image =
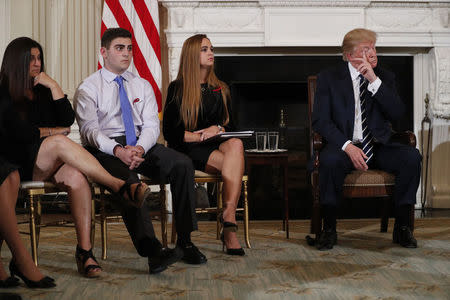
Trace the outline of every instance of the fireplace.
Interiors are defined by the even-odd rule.
[[[308,55],[304,56],[216,56],[216,73],[220,79],[224,81],[231,87],[233,118],[238,129],[261,131],[277,130],[280,122],[280,110],[284,111],[289,135],[287,149],[297,149],[304,147],[302,136],[307,128],[307,76],[315,75],[321,70],[336,64],[342,60],[340,56],[319,56]],[[398,93],[405,103],[406,111],[402,119],[393,122],[393,129],[399,131],[414,130],[413,117],[413,56],[380,56],[379,65],[392,71],[396,75]]]
[[[421,121],[425,112],[423,99],[429,93],[431,114],[435,125],[433,133],[433,148],[439,149],[433,158],[440,161],[432,165],[431,173],[435,174],[430,185],[431,191],[429,203],[435,200],[443,207],[450,207],[450,184],[442,178],[450,177],[450,168],[442,165],[441,161],[447,161],[450,154],[450,133],[448,129],[450,122],[450,7],[449,1],[431,0],[408,1],[404,0],[370,1],[286,0],[281,1],[263,0],[230,0],[226,1],[212,0],[160,0],[161,4],[167,9],[167,25],[164,31],[168,49],[169,81],[176,77],[182,45],[185,39],[196,33],[206,33],[216,49],[216,60],[218,77],[230,84],[234,105],[233,115],[241,129],[267,130],[278,128],[280,110],[286,107],[288,130],[288,146],[299,153],[295,159],[306,161],[305,147],[306,121],[306,78],[329,65],[341,60],[339,47],[345,33],[354,28],[363,27],[373,30],[378,34],[377,48],[380,58],[380,64],[396,74],[399,93],[408,108],[404,118],[392,126],[399,130],[411,130],[420,138]],[[301,195],[290,196],[293,204]],[[257,108],[269,108],[258,113],[253,113]],[[295,90],[294,96],[289,94],[288,90]],[[244,118],[251,114],[254,118]]]
[[[295,199],[305,199],[304,203],[292,203],[290,215],[294,218],[303,218],[308,216],[310,191],[306,168],[310,156],[308,138],[309,132],[307,103],[307,76],[315,75],[321,70],[341,62],[343,57],[335,55],[283,55],[271,56],[263,55],[227,56],[217,55],[215,62],[217,76],[230,86],[232,101],[232,114],[234,122],[238,130],[270,131],[279,131],[280,111],[283,110],[286,127],[286,143],[284,147],[289,150],[289,170],[288,177],[290,198]],[[269,167],[259,167],[258,171],[252,173],[254,178],[250,178],[249,191],[250,195],[258,195],[258,202],[252,201],[252,219],[265,219],[276,218],[280,216],[281,191],[279,183],[280,170],[273,170]],[[395,73],[397,80],[397,88],[401,97],[405,103],[406,111],[402,119],[393,122],[393,129],[400,131],[409,130],[413,131],[413,56],[390,56],[384,55],[379,57],[379,64]],[[255,139],[244,139],[245,149],[255,148]]]

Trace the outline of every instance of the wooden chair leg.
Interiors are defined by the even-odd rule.
[[[172,219],[172,223],[171,238],[171,243],[174,244],[177,236],[176,229],[175,219],[173,217]]]
[[[244,235],[245,241],[247,248],[251,248],[251,245],[249,239],[249,220],[248,201],[248,195],[247,184],[247,180],[245,180],[243,181],[244,189],[244,201],[243,205],[244,211]]]
[[[91,226],[90,237],[91,245],[92,249],[94,247],[95,237],[95,197],[94,193],[92,193],[91,204]]]
[[[161,231],[163,246],[164,247],[166,248],[168,244],[167,241],[167,220],[166,199],[166,193],[165,186],[164,184],[160,184],[160,189],[159,196],[161,205],[160,210],[161,215],[160,217],[161,227]]]
[[[38,265],[37,252],[36,230],[35,215],[35,209],[34,196],[31,194],[28,195],[29,201],[29,208],[30,230],[31,248],[32,254],[32,258],[36,266]]]
[[[223,200],[222,195],[223,183],[221,182],[217,182],[217,212],[216,231],[216,239],[218,240],[220,239],[221,223],[220,221],[221,213],[223,210]]]
[[[105,189],[101,188],[100,195],[100,219],[101,229],[102,249],[102,259],[105,260],[107,259],[107,221],[105,207],[104,190]]]
[[[383,199],[383,205],[381,214],[380,227],[380,232],[387,232],[388,227],[390,208],[391,204],[391,200],[390,198],[387,198]]]
[[[318,237],[320,233],[322,225],[322,223],[320,211],[320,205],[317,201],[317,203],[313,203],[311,221],[311,229],[310,227],[311,233],[313,233]]]
[[[36,215],[35,219],[36,235],[36,248],[37,250],[39,246],[40,234],[40,230],[42,222],[42,207],[40,199],[40,195],[38,195],[35,200],[36,209],[35,211]]]
[[[311,216],[311,223],[310,232],[314,234],[318,237],[322,228],[322,221],[320,211],[320,201],[319,203],[320,196],[318,172],[316,169],[311,176],[313,202]]]

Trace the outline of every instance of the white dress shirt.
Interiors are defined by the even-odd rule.
[[[119,95],[119,84],[113,80],[119,75],[102,68],[85,79],[79,86],[74,97],[74,106],[77,120],[80,130],[80,134],[83,145],[97,148],[101,151],[108,154],[113,155],[113,150],[116,145],[120,145],[112,138],[125,135],[125,129],[122,117]],[[131,106],[136,135],[138,139],[136,146],[141,145],[146,152],[155,145],[160,132],[160,124],[158,116],[158,109],[156,99],[152,88],[148,81],[126,70],[121,76],[124,78],[123,83]]]
[[[353,84],[353,88],[355,103],[355,109],[354,128],[352,141],[348,140],[342,147],[342,150],[345,150],[346,146],[351,142],[355,143],[359,143],[363,140],[362,133],[362,124],[361,113],[360,96],[359,98],[360,90],[360,81],[359,77],[360,73],[352,66],[349,61],[348,66]],[[377,79],[371,83],[368,84],[368,90],[373,96],[377,92],[382,82],[377,76]]]

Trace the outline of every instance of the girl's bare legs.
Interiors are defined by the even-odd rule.
[[[29,279],[35,281],[39,281],[44,277],[34,263],[29,253],[26,249],[20,237],[17,224],[17,220],[15,212],[15,207],[18,194],[20,179],[18,172],[14,170],[5,180],[0,187],[0,237],[6,241],[11,251],[15,263],[20,271]],[[5,272],[0,272],[0,276],[4,276]],[[6,278],[0,277],[1,280]]]
[[[46,138],[42,143],[38,153],[33,172],[33,180],[47,180],[52,177],[55,173],[64,163],[78,170],[93,181],[111,188],[114,192],[118,192],[124,181],[114,177],[108,173],[92,155],[80,145],[63,135],[55,135]]]
[[[78,245],[81,249],[88,250],[92,248],[90,239],[91,221],[91,212],[92,208],[91,203],[92,196],[89,184],[85,176],[80,171],[64,163],[53,176],[53,180],[59,187],[67,192],[70,203],[71,211],[74,221],[76,230]],[[85,263],[85,267],[89,265],[98,265],[93,259],[89,258]],[[98,274],[101,273],[101,269],[95,269],[90,272]]]
[[[49,180],[62,165],[66,164],[79,171],[93,181],[109,188],[114,192],[118,192],[125,182],[118,178],[114,177],[101,166],[97,159],[81,146],[63,135],[55,135],[46,138],[42,143],[38,153],[33,172],[33,180]],[[133,184],[131,189],[132,195],[138,187],[138,184]]]
[[[223,217],[225,222],[236,223],[236,210],[241,191],[242,179],[244,171],[244,150],[242,142],[240,139],[231,139],[224,142],[219,146],[219,150],[212,151],[204,171],[213,173],[218,170],[220,171],[223,179],[223,195],[224,206]],[[225,236],[225,243],[228,249],[241,248],[235,232],[227,232]]]

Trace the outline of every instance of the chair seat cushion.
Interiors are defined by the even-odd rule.
[[[193,176],[198,177],[218,177],[221,175],[216,174],[212,174],[204,172],[199,170],[195,170],[195,175]]]
[[[346,176],[344,182],[344,186],[376,186],[395,185],[395,176],[392,174],[384,171],[378,170],[371,170],[363,171],[355,170]]]

